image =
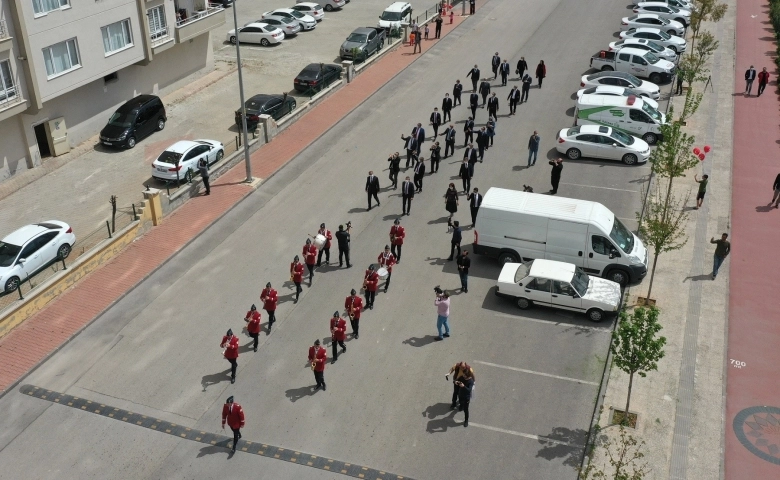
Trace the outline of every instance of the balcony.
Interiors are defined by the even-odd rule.
[[[10,33],[8,29],[7,24],[5,19],[0,19],[0,53],[10,50],[12,46],[11,38]]]
[[[4,120],[20,113],[27,109],[28,106],[26,101],[22,98],[20,89],[15,82],[8,85],[4,85],[0,84],[0,121]]]
[[[159,53],[173,46],[175,38],[170,33],[170,27],[166,26],[150,33],[150,44],[155,54]]]
[[[182,43],[199,35],[203,34],[220,26],[225,23],[224,7],[215,7],[210,6],[203,10],[190,12],[181,8],[177,14],[176,31],[176,39],[177,43]]]

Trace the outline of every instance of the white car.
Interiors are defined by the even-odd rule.
[[[627,38],[612,42],[609,45],[610,51],[617,51],[623,48],[633,48],[653,52],[657,57],[674,62],[677,60],[677,53],[671,49],[658,44],[652,40],[637,38]]]
[[[228,31],[226,40],[232,44],[241,43],[252,43],[264,46],[281,43],[285,36],[284,32],[277,28],[264,23],[250,23],[239,29],[238,36],[235,29]]]
[[[685,32],[685,27],[680,23],[676,21],[667,19],[660,17],[656,14],[638,14],[630,17],[624,17],[621,22],[621,31],[629,30],[631,28],[651,27],[660,29],[671,35],[683,36]]]
[[[299,22],[291,18],[278,15],[270,15],[266,17],[249,23],[265,23],[280,30],[285,33],[285,38],[293,36],[300,32],[302,28]]]
[[[309,2],[301,0],[297,0],[297,4],[290,8],[312,17],[318,22],[322,21],[324,17],[323,7],[317,3]]]
[[[198,172],[198,161],[203,158],[211,165],[221,160],[224,155],[224,146],[220,141],[201,139],[192,141],[188,140],[179,141],[170,146],[152,162],[152,177],[167,182],[185,181],[190,182]]]
[[[651,82],[638,79],[637,77],[629,73],[610,71],[603,71],[592,74],[584,75],[581,79],[580,87],[585,88],[606,85],[617,86],[631,89],[637,91],[640,95],[656,100],[660,99],[660,88],[655,84]]]
[[[345,6],[348,1],[346,0],[319,0],[324,6],[325,11],[330,12],[336,9],[340,9]],[[296,0],[296,3],[300,4],[305,2],[307,0]]]
[[[619,307],[622,293],[619,284],[610,280],[588,275],[580,268],[571,263],[542,259],[536,259],[526,263],[504,263],[498,279],[495,292],[497,296],[513,299],[520,309],[527,309],[535,305],[585,313],[591,321],[599,322],[616,314]]]
[[[694,11],[694,6],[690,0],[654,0],[672,6],[690,11]],[[644,0],[632,0],[633,5],[637,5],[637,4],[642,2]]]
[[[630,96],[641,96],[644,101],[655,109],[658,109],[658,102],[649,97],[646,93],[641,92],[628,88],[618,86],[604,85],[585,88],[578,90],[577,97],[579,99],[585,94],[629,97]]]
[[[67,258],[76,239],[71,227],[67,223],[51,220],[22,227],[8,235],[0,241],[0,283],[4,292],[9,293],[17,289],[18,285],[54,261]]]
[[[571,160],[576,160],[584,157],[623,161],[627,166],[646,162],[650,155],[650,147],[645,141],[609,127],[600,125],[582,125],[575,127],[562,129],[557,136],[556,148],[558,152],[564,154]]]
[[[663,2],[652,1],[650,2],[640,2],[633,8],[633,12],[637,14],[655,14],[662,18],[679,22],[686,27],[690,24],[690,20],[691,14],[690,10],[678,8]]]
[[[263,19],[273,16],[278,16],[290,18],[297,21],[304,31],[313,30],[316,26],[316,20],[311,16],[290,8],[280,8],[272,11],[266,12],[262,15]]]
[[[673,51],[680,54],[686,51],[687,44],[684,38],[675,35],[671,35],[657,28],[641,27],[643,28],[632,28],[628,30],[620,32],[620,39],[627,39],[631,38],[638,39],[644,39],[652,41]]]

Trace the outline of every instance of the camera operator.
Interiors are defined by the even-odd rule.
[[[351,240],[350,238],[351,222],[347,222],[345,231],[344,225],[339,225],[338,230],[335,234],[338,246],[339,254],[339,266],[342,268],[344,257],[346,257],[347,268],[351,268],[350,259],[350,244]]]
[[[450,304],[449,293],[443,290],[437,285],[434,289],[436,297],[434,304],[437,306],[437,324],[438,336],[434,339],[438,341],[450,336],[450,328],[448,323],[450,312]],[[442,328],[444,328],[444,333],[442,333]]]

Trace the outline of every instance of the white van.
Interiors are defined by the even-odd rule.
[[[631,95],[627,97],[589,94],[584,94],[578,99],[575,117],[575,125],[586,125],[590,124],[608,126],[622,131],[633,136],[640,137],[646,142],[651,145],[662,139],[660,127],[666,123],[666,116],[641,97]]]
[[[612,212],[600,203],[568,198],[523,192],[491,187],[484,196],[477,218],[474,233],[473,253],[498,258],[500,263],[515,263],[537,259],[545,259],[571,263],[590,274],[602,276],[623,286],[640,281],[647,273],[648,253],[641,240],[628,230]]]
[[[405,24],[409,24],[411,20],[412,9],[411,4],[404,2],[395,2],[388,6],[379,18],[378,27],[390,30],[400,27]]]

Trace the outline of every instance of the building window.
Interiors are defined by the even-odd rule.
[[[124,20],[120,21],[101,28],[103,41],[104,51],[107,55],[126,48],[132,45],[132,40],[130,32],[130,22],[129,18]]]
[[[69,0],[32,0],[33,2],[34,11],[35,15],[42,15],[54,10],[63,9],[61,8],[69,7]]]
[[[0,102],[4,102],[17,96],[17,90],[11,74],[10,62],[8,60],[0,61]]]
[[[80,67],[79,57],[76,39],[74,38],[43,49],[45,64],[48,77],[51,78],[77,68]]]
[[[150,34],[152,40],[167,36],[168,32],[164,8],[165,6],[161,5],[147,10],[147,14]]]

